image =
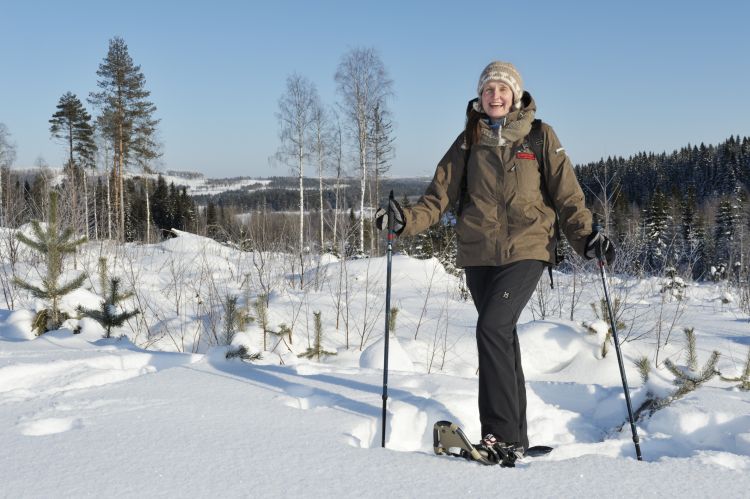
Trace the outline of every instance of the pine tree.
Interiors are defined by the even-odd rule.
[[[34,297],[50,301],[50,308],[38,312],[34,320],[34,329],[38,336],[50,330],[58,329],[69,316],[60,310],[60,301],[62,297],[80,287],[86,278],[86,274],[81,274],[76,278],[66,282],[60,282],[63,266],[63,260],[66,254],[75,253],[77,247],[84,242],[86,238],[74,239],[74,233],[73,228],[69,227],[63,230],[58,226],[57,213],[57,192],[51,191],[50,198],[47,228],[43,229],[39,221],[35,220],[30,224],[35,240],[19,232],[16,237],[19,241],[42,255],[46,262],[46,274],[42,279],[41,286],[37,286],[16,277],[15,284],[23,289],[30,291]]]
[[[324,350],[322,347],[322,339],[323,335],[321,313],[320,311],[314,313],[313,311],[315,328],[315,335],[313,347],[308,347],[304,353],[298,355],[298,357],[311,359],[315,358],[319,362],[321,355],[336,355],[336,353]]]
[[[742,372],[739,376],[733,377],[727,377],[721,376],[721,380],[728,382],[739,382],[738,388],[742,391],[750,391],[750,350],[749,348],[746,361]]]
[[[231,344],[237,331],[242,329],[242,316],[241,312],[238,308],[238,296],[228,295],[225,298],[225,310],[224,333],[224,339],[223,337],[224,344],[229,345]]]
[[[268,294],[260,294],[256,300],[255,304],[256,318],[258,324],[262,330],[263,336],[263,351],[267,351],[267,337],[269,330],[268,305]]]
[[[700,371],[698,372],[695,334],[693,328],[685,328],[684,331],[687,345],[686,356],[687,367],[678,367],[669,359],[665,360],[665,366],[675,377],[674,384],[678,387],[671,397],[673,401],[694,390],[712,378],[717,374],[716,367],[720,354],[718,351],[713,351],[710,357]]]
[[[94,139],[94,129],[91,123],[91,115],[87,112],[82,103],[74,93],[67,92],[60,99],[57,105],[57,110],[49,121],[50,125],[50,132],[52,136],[65,142],[68,154],[68,164],[80,167],[95,167],[95,156],[97,148]]]
[[[148,171],[150,161],[159,156],[158,146],[155,141],[156,127],[159,121],[153,117],[157,107],[147,99],[151,93],[145,89],[145,78],[139,66],[135,65],[122,38],[115,37],[110,40],[108,53],[96,72],[99,77],[97,84],[101,91],[90,93],[89,101],[101,110],[97,122],[101,134],[111,143],[113,150],[114,197],[121,239],[125,234],[124,181],[123,176],[124,169],[129,165],[135,164]]]
[[[83,316],[91,318],[97,321],[106,330],[104,338],[111,338],[111,333],[113,328],[121,327],[125,322],[139,313],[138,309],[130,311],[117,312],[118,306],[125,300],[129,299],[133,296],[133,292],[120,293],[120,278],[111,278],[107,284],[106,297],[102,303],[100,309],[88,309],[81,307],[78,308],[79,313]]]

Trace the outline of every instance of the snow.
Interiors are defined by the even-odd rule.
[[[596,274],[589,275],[573,321],[568,310],[552,308],[542,320],[532,298],[518,325],[527,385],[530,443],[556,447],[548,456],[523,461],[516,469],[491,468],[433,454],[431,425],[442,418],[460,423],[472,440],[479,437],[473,304],[460,298],[457,281],[436,262],[395,255],[392,299],[399,312],[390,342],[386,448],[380,448],[381,428],[385,258],[350,261],[344,266],[330,255],[305,264],[306,289],[300,290],[292,262],[281,255],[244,253],[183,232],[178,238],[150,246],[110,246],[88,242],[71,272],[94,271],[92,281],[63,303],[69,310],[78,302],[94,309],[101,301],[95,271],[99,253],[109,255],[113,275],[124,277],[124,292],[135,282],[137,294],[125,308],[143,307],[142,313],[107,340],[96,321],[70,319],[64,328],[37,337],[30,331],[33,314],[42,304],[20,293],[14,311],[0,309],[0,497],[401,497],[521,495],[535,497],[690,495],[708,497],[743,497],[750,486],[750,395],[717,378],[637,423],[645,462],[636,462],[614,347],[604,359],[600,351],[607,324],[598,324],[589,304],[600,300]],[[686,288],[683,300],[663,299],[659,279],[633,280],[620,275],[612,280],[611,291],[627,300],[622,348],[634,406],[640,406],[649,391],[663,397],[673,391],[672,376],[660,365],[666,357],[684,366],[683,327],[695,327],[700,367],[715,348],[723,354],[717,368],[727,376],[741,375],[750,343],[748,318],[735,303],[715,299],[730,291],[720,284],[696,284]],[[232,292],[249,311],[261,290],[253,277],[261,256],[269,267],[269,329],[284,323],[293,328],[292,339],[270,336],[262,359],[252,363],[224,358],[228,349],[243,345],[253,352],[263,350],[262,329],[254,322],[236,334],[230,348],[209,334],[213,326],[220,337],[222,297]],[[313,313],[322,311],[324,349],[338,353],[314,361],[299,357],[313,341]],[[566,303],[571,276],[557,273],[551,303]],[[644,386],[632,361],[646,354],[653,361],[650,380]],[[339,304],[350,315],[341,315],[336,330],[336,292],[342,270],[349,296]],[[662,325],[658,368],[654,368],[659,317],[667,324],[677,315],[673,331]],[[30,256],[22,254],[18,271],[32,279]]]
[[[413,363],[406,352],[402,347],[397,337],[391,335],[389,342],[388,369],[396,371],[413,372],[415,368]],[[374,342],[364,350],[360,356],[359,367],[364,368],[384,369],[385,356],[385,334],[381,338]]]

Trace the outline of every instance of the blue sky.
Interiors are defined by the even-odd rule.
[[[396,125],[396,155],[392,168],[393,176],[432,175],[435,165],[462,128],[466,101],[474,96],[478,75],[489,60],[508,60],[517,66],[538,106],[537,116],[553,125],[575,164],[641,151],[668,152],[688,143],[717,143],[732,134],[750,135],[749,3],[744,1],[665,1],[573,2],[537,0],[532,2],[354,1],[265,2],[133,0],[129,2],[2,0],[0,7],[0,121],[6,125],[17,148],[16,168],[33,165],[40,155],[52,166],[63,164],[64,147],[49,138],[48,122],[61,95],[70,90],[84,100],[96,87],[96,71],[113,36],[123,37],[136,64],[140,64],[157,110],[163,147],[162,168],[204,172],[208,177],[286,175],[287,168],[268,164],[278,145],[277,107],[287,76],[295,71],[314,81],[325,104],[336,103],[333,75],[343,54],[353,47],[376,47],[394,83],[395,95],[390,105]]]

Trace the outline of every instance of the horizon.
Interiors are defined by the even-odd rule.
[[[8,4],[0,41],[6,49],[2,68],[7,77],[0,80],[0,122],[6,125],[18,153],[13,169],[32,168],[39,157],[52,167],[61,166],[65,148],[50,138],[48,122],[62,93],[74,92],[92,115],[97,114],[85,100],[96,87],[96,71],[113,36],[123,36],[135,64],[141,66],[156,112],[164,154],[156,168],[201,173],[208,178],[288,176],[289,168],[268,164],[279,145],[276,113],[286,77],[297,71],[316,85],[325,106],[337,102],[333,76],[341,56],[353,47],[375,47],[393,81],[395,96],[389,105],[395,124],[396,151],[389,177],[432,177],[436,165],[462,128],[466,101],[475,96],[478,74],[490,60],[503,59],[515,63],[538,106],[537,116],[553,126],[574,164],[585,164],[609,157],[628,157],[641,152],[665,153],[695,144],[717,144],[733,136],[750,136],[746,117],[750,112],[750,99],[744,91],[750,68],[743,63],[750,36],[744,26],[750,6],[723,1],[707,11],[700,2],[634,2],[606,7],[590,1],[563,6],[547,1],[536,2],[538,12],[517,19],[511,30],[498,20],[499,42],[476,43],[485,34],[481,19],[506,18],[512,4],[457,10],[446,2],[382,2],[376,7],[329,1],[312,4],[283,1],[272,5],[225,1],[205,5],[200,2],[161,2],[149,8],[144,18],[140,13],[148,3],[137,0],[116,20],[110,15],[113,8],[82,0],[64,5],[47,1]],[[695,113],[695,103],[707,102],[709,110]]]

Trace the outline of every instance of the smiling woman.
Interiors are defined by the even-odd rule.
[[[556,227],[558,221],[572,247],[581,255],[590,258],[588,248],[599,232],[592,232],[592,215],[584,204],[584,196],[570,161],[551,127],[535,119],[536,105],[530,94],[523,90],[523,80],[514,66],[508,62],[494,61],[485,67],[479,78],[476,98],[469,103],[465,128],[438,165],[432,182],[416,206],[401,208],[395,200],[396,211],[402,213],[402,235],[416,235],[439,221],[443,213],[458,202],[456,233],[458,241],[457,266],[466,268],[466,282],[479,315],[476,330],[479,365],[479,409],[482,439],[479,444],[492,461],[511,466],[530,447],[527,433],[525,381],[516,324],[521,313],[536,287],[545,265],[555,265]],[[608,263],[615,250],[604,236],[600,236],[611,250]],[[377,226],[383,227],[382,214]]]

